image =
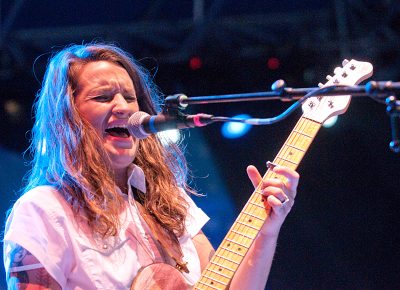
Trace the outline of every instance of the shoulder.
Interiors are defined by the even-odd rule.
[[[29,221],[31,225],[36,220],[46,221],[48,223],[52,222],[57,223],[68,218],[73,214],[70,206],[59,192],[54,187],[48,186],[38,186],[26,192],[16,201],[11,210],[6,223],[6,230],[11,223],[16,224],[22,224]]]
[[[209,218],[203,210],[197,206],[191,197],[182,189],[180,193],[180,194],[184,199],[187,202],[188,206],[186,218],[185,223],[186,230],[189,234],[191,238],[192,238],[199,233],[201,229],[209,220]]]
[[[44,210],[53,208],[54,209],[59,209],[60,207],[64,207],[67,203],[63,197],[56,188],[46,185],[44,186],[39,186],[32,189],[23,194],[14,204],[13,209],[21,207],[33,207],[40,208]]]
[[[43,201],[43,199],[57,199],[62,196],[61,195],[55,187],[47,185],[41,185],[43,186],[38,186],[28,191],[21,195],[21,197],[17,200],[20,202],[35,202],[40,200]]]

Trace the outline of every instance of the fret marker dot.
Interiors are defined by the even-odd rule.
[[[238,248],[238,251],[241,251],[241,248]]]
[[[229,243],[226,245],[229,247],[232,245]]]
[[[218,271],[222,271],[222,268],[219,268]]]
[[[212,281],[209,283],[212,285],[215,283]]]
[[[249,219],[248,222],[251,223],[252,221],[252,219]]]

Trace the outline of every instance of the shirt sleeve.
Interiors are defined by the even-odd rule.
[[[186,229],[186,230],[191,238],[192,238],[197,235],[205,224],[209,221],[209,217],[205,214],[203,210],[198,207],[197,206],[191,198],[184,192],[183,191],[182,195],[189,205],[188,212],[185,223]]]
[[[52,277],[64,288],[67,280],[68,272],[71,271],[73,253],[71,253],[71,247],[68,234],[67,235],[64,221],[66,217],[65,208],[55,196],[57,194],[54,190],[42,187],[28,192],[17,201],[14,206],[11,213],[6,222],[4,241],[4,264],[7,273],[9,271],[10,263],[9,259],[11,247],[11,243],[16,243],[24,248],[32,254],[43,266]]]

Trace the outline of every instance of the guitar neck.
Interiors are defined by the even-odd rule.
[[[260,190],[261,182],[253,193],[229,231],[206,268],[203,272],[202,276],[193,289],[226,289],[230,283],[232,278],[269,215],[269,209],[265,208]],[[293,169],[296,169],[315,137],[322,124],[302,116],[291,133],[276,157],[273,162]],[[268,170],[262,179],[278,177],[273,171]]]

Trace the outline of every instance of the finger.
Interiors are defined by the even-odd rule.
[[[285,212],[287,202],[282,203],[277,197],[273,196],[269,196],[267,199],[267,202],[270,207],[272,207],[273,211],[277,214],[279,214]],[[290,211],[290,206],[289,209]]]
[[[290,168],[283,166],[276,166],[271,170],[276,173],[283,176],[287,178],[286,187],[291,191],[296,191],[298,184],[300,175],[299,177],[299,175],[296,171]]]
[[[263,195],[267,197],[270,196],[274,196],[282,203],[287,202],[285,201],[289,198],[288,197],[284,191],[280,188],[274,187],[266,187],[262,192]]]
[[[270,186],[277,187],[283,189],[285,185],[285,184],[282,179],[276,178],[268,178],[270,179],[263,180],[262,188],[265,188]]]
[[[258,186],[262,180],[262,178],[258,170],[257,170],[255,166],[251,165],[249,165],[246,170],[249,178],[251,181],[255,189]]]

